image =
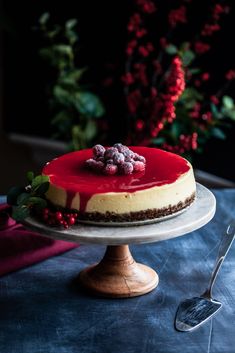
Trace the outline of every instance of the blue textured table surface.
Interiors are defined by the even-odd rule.
[[[160,283],[156,290],[146,295],[129,299],[100,299],[82,294],[71,284],[74,277],[86,266],[100,260],[104,252],[104,246],[84,245],[77,249],[30,267],[0,278],[0,352],[9,353],[153,353],[173,353],[177,352],[204,353],[235,353],[235,243],[232,247],[218,277],[213,290],[214,297],[223,303],[223,307],[214,318],[194,332],[182,333],[175,331],[173,323],[176,309],[182,299],[203,293],[216,257],[219,242],[229,220],[235,216],[235,190],[214,191],[217,201],[217,211],[213,220],[201,229],[185,236],[157,243],[143,245],[131,246],[132,254],[137,261],[147,264],[156,270],[160,277]]]

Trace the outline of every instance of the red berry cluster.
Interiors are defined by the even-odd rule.
[[[220,30],[221,29],[220,25],[216,24],[205,24],[204,28],[202,29],[201,34],[203,36],[212,36],[214,33],[215,32]]]
[[[157,135],[160,130],[164,127],[164,122],[172,123],[176,116],[175,113],[175,108],[174,104],[179,98],[185,88],[185,83],[184,72],[182,66],[182,61],[177,55],[172,61],[171,67],[165,82],[166,86],[166,91],[160,95],[159,99],[158,106],[161,107],[161,112],[162,120],[160,123],[159,120],[157,126],[152,131],[152,136]]]
[[[219,20],[221,15],[224,14],[228,14],[230,10],[229,6],[216,3],[214,7],[212,13],[212,18],[216,21],[218,21]]]
[[[153,1],[149,0],[137,0],[137,4],[140,8],[143,13],[151,14],[156,11],[156,7]]]
[[[95,145],[93,148],[93,158],[86,160],[86,166],[91,169],[97,172],[101,172],[107,175],[122,174],[127,175],[133,172],[137,172],[144,171],[146,162],[145,158],[136,153],[132,151],[126,146],[125,146],[120,143],[116,143],[111,147],[106,148],[101,145]]]
[[[183,43],[182,48],[178,52],[180,56],[176,56],[172,61],[170,67],[168,60],[165,64],[165,53],[170,53],[171,46],[173,50],[175,45],[169,41],[169,36],[162,35],[159,39],[159,45],[154,45],[148,25],[147,17],[154,17],[156,9],[151,0],[134,0],[137,6],[129,21],[127,30],[129,36],[126,51],[127,57],[126,66],[126,72],[122,77],[128,112],[128,132],[125,142],[129,145],[133,144],[143,145],[162,144],[162,139],[166,142],[164,148],[181,154],[197,148],[197,131],[203,135],[209,134],[213,126],[214,116],[210,109],[210,102],[216,105],[220,104],[220,94],[208,95],[210,101],[208,105],[200,103],[206,92],[199,93],[199,89],[208,88],[207,82],[211,79],[209,72],[200,73],[197,68],[191,67],[191,62],[187,63],[187,55],[194,54],[202,55],[211,49],[210,38],[221,29],[219,21],[222,15],[229,13],[229,7],[223,4],[216,3],[212,5],[206,23],[203,23],[198,35],[190,42]],[[175,29],[177,25],[187,23],[188,4],[192,2],[191,0],[183,0],[181,5],[169,11],[168,16],[168,23],[171,31]],[[193,100],[187,92],[181,101],[176,104],[185,88],[185,79],[189,85],[189,93],[191,88],[199,95]],[[188,117],[187,123],[179,115],[179,124],[176,120],[176,109],[185,111]],[[225,78],[230,81],[235,79],[235,70],[230,70],[225,74]],[[171,124],[178,125],[176,136],[172,136]],[[178,146],[169,147],[173,140],[177,140]],[[183,68],[184,53],[186,59],[185,64],[187,68]],[[193,103],[187,104],[187,100]],[[168,55],[168,59],[173,58]]]
[[[225,78],[229,81],[234,80],[235,78],[235,70],[230,70],[225,74]]]
[[[182,5],[179,8],[171,10],[169,13],[168,18],[169,25],[173,28],[174,27],[179,23],[187,23],[186,12],[186,7]]]
[[[75,224],[76,220],[78,216],[78,213],[76,212],[68,211],[70,212],[62,211],[53,211],[48,208],[44,208],[46,209],[43,209],[42,216],[43,221],[48,225],[53,226],[62,226],[66,229]]]
[[[181,134],[180,136],[178,145],[173,146],[166,143],[163,144],[163,149],[167,150],[167,151],[179,154],[182,154],[188,151],[197,149],[198,145],[197,138],[198,140],[198,134],[195,132],[191,134],[193,135],[189,135]]]
[[[210,50],[211,46],[208,44],[201,41],[196,41],[194,44],[194,49],[197,54],[203,54]]]

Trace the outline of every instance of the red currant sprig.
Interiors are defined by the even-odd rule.
[[[76,220],[78,216],[78,212],[52,211],[48,208],[45,208],[43,211],[42,216],[43,220],[47,225],[52,226],[62,226],[66,229],[75,224]]]

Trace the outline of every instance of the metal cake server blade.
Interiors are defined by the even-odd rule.
[[[179,331],[191,331],[195,329],[204,323],[217,313],[220,308],[222,307],[222,303],[212,298],[212,288],[220,268],[231,246],[235,236],[235,219],[229,225],[226,232],[222,238],[217,259],[210,279],[209,285],[205,292],[199,297],[194,297],[181,302],[177,310],[175,320],[175,328]]]

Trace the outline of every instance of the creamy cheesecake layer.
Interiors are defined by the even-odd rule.
[[[112,214],[112,218],[116,215],[124,215],[124,219],[127,220],[129,214],[134,218],[152,218],[167,214],[173,213],[187,206],[193,201],[195,196],[196,186],[192,167],[190,163],[181,157],[155,148],[137,147],[130,148],[138,153],[143,155],[146,159],[146,169],[144,173],[140,172],[122,176],[103,176],[84,169],[84,162],[90,156],[91,150],[85,150],[68,154],[50,162],[43,170],[43,174],[50,176],[50,186],[46,196],[54,204],[61,207],[76,209],[86,218],[86,213],[91,219],[94,214],[99,220],[101,215],[108,215]]]
[[[111,212],[119,214],[134,212],[137,212],[149,209],[161,209],[167,207],[176,205],[181,202],[184,202],[187,198],[191,198],[195,191],[195,182],[192,169],[188,170],[190,171],[179,177],[177,181],[173,183],[138,191],[131,193],[126,192],[114,193],[115,192],[96,194],[91,196],[86,205],[85,212],[97,212],[102,213]],[[51,184],[47,196],[48,200],[57,205],[65,208],[66,206],[67,194],[65,190]],[[71,205],[72,209],[80,210],[80,194],[77,192],[74,196]]]

